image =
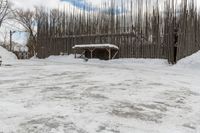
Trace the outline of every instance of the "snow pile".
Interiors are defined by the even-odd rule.
[[[58,56],[55,56],[53,55],[49,57],[44,60],[58,63],[73,63],[78,62],[76,63],[83,61],[83,59],[77,59],[79,58],[75,59],[74,55],[68,55],[60,56],[62,55]]]
[[[13,61],[17,59],[16,55],[8,51],[4,48],[1,46],[0,47],[0,55],[2,59],[3,63],[7,63]]]
[[[200,51],[198,51],[198,52],[193,54],[193,55],[187,57],[179,61],[176,66],[181,67],[193,69],[199,69],[200,67]]]
[[[167,60],[165,59],[148,59],[138,58],[140,59],[132,58],[127,58],[110,60],[108,61],[96,59],[89,59],[87,62],[82,59],[76,59],[75,60],[74,55],[67,55],[63,56],[51,56],[45,60],[48,61],[59,63],[63,63],[65,64],[69,63],[76,64],[82,63],[80,64],[86,64],[84,63],[90,64],[103,65],[101,64],[108,66],[120,66],[131,67],[145,65],[145,66],[154,67],[156,66],[161,67],[168,67],[170,66]],[[192,70],[195,69],[199,69],[200,67],[200,51],[192,55],[182,59],[175,65],[173,65],[173,68],[187,68]]]
[[[149,59],[139,58],[141,59],[131,58],[133,59],[129,58],[131,59],[120,59],[110,60],[111,63],[123,63],[128,65],[135,64],[142,65],[146,65],[151,66],[151,65],[155,66],[153,65],[160,66],[168,66],[168,61],[164,59],[151,59],[147,58]]]
[[[68,55],[64,56],[51,56],[44,60],[63,64],[84,64],[99,65],[103,66],[118,67],[134,68],[135,66],[139,66],[143,65],[148,66],[167,67],[169,66],[168,61],[164,59],[137,59],[133,58],[128,59],[128,58],[121,59],[109,60],[110,61],[95,59],[90,59],[87,61],[83,60],[85,59],[74,58],[74,55]]]

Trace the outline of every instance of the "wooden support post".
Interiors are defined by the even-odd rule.
[[[177,46],[174,46],[173,53],[173,64],[176,64],[177,62],[177,48],[178,50]]]
[[[111,58],[114,59],[116,57],[119,51],[116,51],[113,57]]]
[[[91,60],[93,57],[93,53],[95,49],[91,49],[93,50],[89,50],[91,55]]]
[[[75,49],[74,53],[75,52],[75,58],[77,58],[77,55],[76,54],[77,54]]]
[[[111,49],[109,47],[109,60],[111,60]]]
[[[81,54],[80,58],[85,58],[85,51],[86,53],[85,49]]]
[[[110,48],[105,50],[109,51],[108,52],[109,60],[111,59],[111,49]]]
[[[91,60],[93,57],[93,51],[91,49],[90,53],[91,51]]]

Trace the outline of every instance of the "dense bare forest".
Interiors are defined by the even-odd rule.
[[[3,22],[6,18],[9,13],[9,10],[10,6],[8,2],[8,0],[1,0],[0,3],[0,28]]]
[[[121,3],[116,3],[114,0],[110,2],[102,4],[102,8],[94,9],[87,7],[83,10],[76,10],[76,8],[69,7],[65,7],[61,9],[48,10],[42,9],[38,15],[38,23],[37,46],[36,51],[41,58],[47,57],[50,55],[57,55],[61,52],[72,54],[73,52],[72,47],[76,44],[85,44],[108,43],[117,45],[120,49],[118,57],[121,58],[165,58],[169,60],[169,63],[174,63],[178,60],[195,52],[200,49],[200,15],[199,17],[197,6],[194,0],[184,0],[180,3],[176,0],[167,0],[162,2],[154,0],[137,0],[121,1]]]

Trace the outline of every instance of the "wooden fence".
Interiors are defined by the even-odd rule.
[[[187,56],[192,54],[200,49],[200,17],[196,6],[193,0],[189,1],[183,0],[180,5],[176,5],[174,0],[166,0],[164,6],[164,10],[160,11],[159,4],[151,8],[147,6],[150,0],[146,0],[146,9],[143,9],[145,1],[141,0],[129,0],[130,4],[121,3],[123,9],[129,9],[130,13],[124,12],[118,14],[114,13],[114,9],[117,9],[113,0],[110,4],[112,10],[106,13],[102,11],[104,8],[99,10],[97,14],[96,11],[85,11],[77,13],[73,13],[69,14],[64,11],[53,10],[48,13],[42,12],[40,18],[38,25],[38,44],[37,49],[38,57],[43,58],[53,55],[58,55],[61,53],[73,54],[72,46],[79,44],[101,44],[108,43],[117,45],[120,48],[118,56],[120,58],[161,58],[168,59],[169,63],[173,63]],[[137,10],[132,11],[134,3],[136,3]]]

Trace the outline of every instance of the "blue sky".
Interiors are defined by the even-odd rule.
[[[35,6],[43,6],[47,8],[54,8],[63,7],[63,5],[68,5],[72,7],[76,7],[76,9],[81,10],[91,11],[95,11],[99,9],[102,4],[103,3],[112,1],[110,0],[10,0],[13,4],[14,6],[18,8],[29,9],[34,9]],[[121,13],[120,8],[112,10],[113,9],[107,9],[107,11],[111,11],[111,10],[116,12],[117,13]],[[116,3],[121,3],[121,0],[115,0]],[[127,0],[126,0],[124,1],[129,1]]]
[[[105,2],[110,0],[10,0],[13,4],[14,5],[17,7],[24,8],[29,8],[29,9],[34,7],[35,6],[44,6],[50,8],[55,8],[59,6],[62,6],[64,4],[69,4],[73,6],[75,6],[81,9],[84,9],[85,7],[91,10],[95,10],[97,8],[95,7],[101,4],[99,3]],[[91,6],[94,5],[96,6]],[[119,0],[115,0],[117,1]]]
[[[91,2],[84,0],[61,0],[61,1],[69,3],[73,6],[82,10],[91,11],[96,11],[100,8],[94,3],[96,2]],[[108,9],[104,9],[103,12],[108,13],[119,14],[123,12],[120,8],[116,8],[112,9],[113,8],[106,8]],[[107,2],[102,0],[100,1],[98,2]],[[106,1],[109,2],[109,0]],[[115,0],[118,1],[120,0]]]
[[[93,6],[91,5],[93,4],[86,2],[88,1],[82,0],[61,0],[61,1],[70,3],[71,5],[83,10],[92,11],[94,11],[98,9],[97,7]]]
[[[112,0],[10,0],[13,4],[14,5],[18,7],[25,8],[29,8],[29,9],[34,7],[35,6],[43,6],[51,8],[55,8],[59,6],[59,5],[63,5],[63,3],[67,3],[73,6],[75,6],[81,9],[85,9],[83,8],[86,7],[90,10],[96,10],[101,4],[102,3],[108,2]],[[117,3],[121,3],[121,1],[131,1],[129,0],[113,0]],[[195,0],[197,1],[197,5],[200,5],[200,0]],[[177,0],[179,4],[182,0]],[[164,0],[160,0],[158,1],[162,1]],[[95,6],[92,6],[93,5]]]

